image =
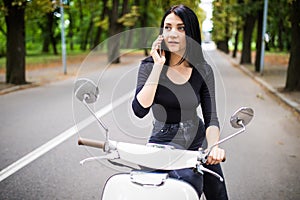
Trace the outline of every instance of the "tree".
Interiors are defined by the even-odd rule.
[[[46,13],[43,18],[45,19],[42,22],[38,23],[40,28],[41,28],[43,35],[43,45],[42,52],[45,53],[49,53],[49,47],[50,43],[52,46],[53,52],[56,56],[58,53],[56,46],[57,42],[55,36],[54,30],[56,26],[55,27],[56,21],[54,11],[49,11],[51,12]]]
[[[229,39],[231,35],[231,30],[230,23],[231,25],[230,12],[231,6],[229,2],[229,0],[223,1],[218,0],[213,2],[214,8],[213,13],[214,21],[213,34],[213,38],[216,42],[217,48],[226,53],[229,53],[229,47],[228,45]]]
[[[100,42],[100,38],[102,34],[104,28],[103,28],[106,23],[105,20],[106,22],[106,17],[108,14],[108,8],[107,6],[108,0],[103,0],[102,3],[103,4],[102,7],[102,11],[99,18],[99,22],[96,24],[97,28],[96,34],[94,40],[93,44],[93,48],[95,48]]]
[[[86,1],[80,0],[76,0],[74,4],[73,9],[78,9],[79,15],[79,23],[77,27],[77,34],[79,37],[80,44],[80,48],[83,52],[84,51],[86,50],[89,44],[90,44],[90,48],[91,50],[94,46],[94,40],[93,42],[94,35],[95,23],[94,18],[99,15],[98,13],[102,11],[99,8],[101,5],[99,1],[95,0]]]
[[[289,17],[291,13],[289,4],[287,0],[273,0],[272,2],[268,1],[272,4],[268,7],[268,15],[267,32],[270,38],[268,43],[266,43],[267,47],[268,50],[285,51],[290,50],[291,37],[290,36],[291,30],[291,26],[290,22]],[[275,6],[270,6],[272,5],[277,5]]]
[[[245,8],[246,14],[244,17],[244,21],[245,21],[243,28],[243,46],[240,63],[243,64],[251,64],[251,50],[252,34],[253,32],[256,19],[255,9],[254,2],[250,1],[246,4],[244,4]]]
[[[300,59],[299,55],[300,49],[300,42],[299,38],[300,32],[300,0],[294,0],[290,3],[291,9],[291,14],[290,19],[292,27],[291,32],[291,36],[292,40],[290,54],[289,64],[288,69],[285,90],[290,91],[300,91]]]
[[[143,27],[147,27],[148,25],[149,20],[148,9],[149,1],[143,1],[143,6],[140,5],[140,1],[138,0],[136,1],[136,5],[140,8],[141,15],[140,26]],[[145,37],[141,40],[142,42],[142,46],[144,50],[144,55],[147,56],[149,55],[147,45],[147,38]],[[142,35],[145,36],[146,36],[147,33],[145,29],[142,29]]]
[[[243,25],[243,21],[242,17],[244,13],[242,7],[243,9],[242,3],[243,5],[243,0],[230,0],[227,5],[227,15],[230,15],[227,17],[229,24],[228,22],[228,27],[227,29],[229,30],[227,34],[227,39],[228,41],[233,40],[234,50],[233,48],[232,57],[234,57],[234,59],[237,55],[239,43],[239,39],[240,35]]]
[[[7,50],[6,61],[6,82],[13,84],[26,84],[25,75],[25,52],[26,54],[25,47],[25,13],[26,1],[21,1],[17,2],[17,1],[4,0],[4,5],[6,10],[6,14],[5,18],[7,30],[7,39],[6,46]]]
[[[137,11],[135,6],[129,6],[131,5],[129,1],[130,0],[124,0],[121,2],[118,0],[113,0],[112,7],[108,10],[109,16],[109,35],[110,39],[108,41],[108,62],[111,63],[120,63],[120,39],[121,35],[119,33],[123,31],[125,27],[133,27],[136,22],[139,15]],[[122,3],[122,6],[119,5]]]
[[[263,3],[262,6],[259,7],[257,17],[257,32],[256,47],[256,51],[255,66],[255,70],[256,72],[260,72],[260,68],[261,58],[262,60],[261,55],[262,40],[263,22]],[[263,42],[265,42],[264,40]]]
[[[70,7],[65,11],[67,11],[69,18],[70,23],[69,25],[67,37],[68,37],[68,42],[70,46],[70,50],[73,51],[74,49],[74,42],[73,38],[74,34],[74,21],[75,17],[73,17],[73,14],[70,8]]]
[[[128,1],[126,0],[123,1],[123,5],[121,10],[121,12],[119,8],[120,6],[120,1],[118,0],[113,0],[113,3],[111,9],[107,12],[109,12],[109,37],[110,37],[108,41],[108,62],[111,63],[120,63],[120,35],[116,35],[119,34],[122,30],[122,26],[118,21],[119,17],[121,17],[127,11],[128,7]]]
[[[13,84],[26,84],[25,69],[25,57],[26,53],[25,44],[25,10],[28,9],[31,11],[35,11],[35,13],[47,12],[53,8],[51,1],[47,0],[34,1],[22,0],[4,0],[5,19],[7,32],[6,33],[6,82]],[[28,12],[33,14],[34,12]]]

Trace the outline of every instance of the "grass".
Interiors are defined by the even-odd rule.
[[[55,65],[61,65],[62,60],[62,56],[60,53],[57,55],[52,54],[54,53],[42,53],[35,51],[27,51],[26,60],[26,69],[38,68],[45,67],[49,67]],[[84,52],[79,50],[75,51],[70,52],[72,51],[67,52],[67,63],[71,63],[80,62],[91,52],[89,51]],[[6,58],[4,57],[0,57],[0,72],[6,71],[5,70],[6,62]],[[143,52],[143,50],[137,49],[123,49],[119,52],[122,54],[130,52],[130,53],[135,52]]]
[[[51,65],[60,63],[62,59],[62,55],[60,54],[56,55],[52,54],[41,53],[35,52],[27,52],[26,59],[26,68],[31,68],[37,66],[44,66],[46,67]],[[74,61],[79,59],[81,60],[86,56],[88,52],[76,51],[74,52],[68,52],[67,55],[67,62],[70,61]],[[0,60],[0,69],[1,71],[5,70],[6,62],[6,57],[1,57]]]

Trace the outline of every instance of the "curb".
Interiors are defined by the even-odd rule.
[[[278,99],[283,102],[288,106],[294,110],[299,114],[300,114],[300,106],[297,102],[293,101],[282,94],[271,85],[256,75],[254,74],[244,66],[237,63],[230,57],[222,52],[225,55],[230,59],[231,64],[237,67],[246,74],[254,80],[260,85],[267,90],[272,94]]]
[[[39,84],[33,83],[28,83],[30,84],[17,85],[6,88],[0,90],[0,95],[2,95],[6,94],[20,90],[31,88],[40,86]]]

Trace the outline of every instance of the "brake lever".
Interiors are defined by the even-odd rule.
[[[203,175],[205,171],[206,172],[209,173],[214,176],[218,178],[222,183],[224,180],[220,175],[213,171],[204,167],[202,164],[199,164],[195,167],[197,168],[197,172],[198,172]]]
[[[209,173],[216,177],[222,182],[225,180],[220,176],[220,175],[213,171],[204,167],[203,164],[205,164],[207,161],[208,156],[211,151],[211,148],[203,150],[201,150],[203,149],[199,150],[199,154],[197,159],[199,162],[196,166],[196,168],[197,172],[203,175],[205,171],[206,172]]]
[[[87,158],[80,161],[80,164],[83,165],[87,162],[89,162],[97,160],[110,160],[119,159],[120,157],[117,151],[113,151],[108,154],[102,156],[92,157]]]

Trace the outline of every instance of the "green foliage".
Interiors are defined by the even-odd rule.
[[[72,42],[73,50],[77,50],[84,42],[85,38],[87,38],[87,45],[90,45],[94,39],[98,27],[102,27],[101,40],[103,40],[108,36],[109,22],[109,15],[106,14],[103,19],[101,16],[104,6],[103,1],[95,0],[70,0],[64,6],[65,14],[64,12],[66,38],[68,51],[70,51],[70,42]],[[60,1],[42,0],[12,0],[12,4],[20,6],[26,6],[25,12],[26,28],[26,47],[27,51],[42,51],[44,41],[46,32],[41,28],[47,24],[46,14],[52,13],[54,21],[53,27],[54,37],[56,41],[58,50],[59,50],[61,25],[59,13],[60,13],[59,7]],[[141,27],[141,21],[143,17],[147,16],[147,22],[143,26],[157,27],[160,26],[161,19],[165,11],[173,5],[183,4],[193,9],[197,15],[201,25],[205,17],[205,13],[199,6],[200,0],[189,0],[185,1],[175,0],[168,0],[164,1],[156,0],[150,0],[145,7],[145,2],[141,0],[139,5],[135,5],[135,0],[128,0],[130,11],[119,18],[117,22],[121,23],[124,27]],[[5,13],[4,1],[0,1],[0,56],[5,55],[6,45],[6,36]],[[107,5],[107,9],[112,8],[113,0],[108,0]],[[120,0],[120,7],[124,1]]]
[[[227,22],[227,16],[230,14],[227,12],[228,8],[228,4],[224,1],[218,1],[218,0],[213,2],[214,9],[213,10],[213,30],[212,34],[213,38],[216,42],[225,40],[226,37],[228,37],[225,30],[228,23]]]
[[[0,6],[0,58],[5,55],[6,49],[6,30],[4,10],[4,6],[1,6],[1,3]]]
[[[289,49],[291,37],[290,32],[291,34],[291,29],[290,14],[291,12],[289,4],[290,3],[285,0],[276,0],[274,3],[278,6],[269,6],[268,13],[268,21],[267,32],[270,38],[269,47],[274,50],[277,49],[285,50]]]
[[[143,11],[143,13],[145,12],[148,18],[148,21],[147,26],[152,27],[159,27],[161,22],[161,19],[165,11],[162,6],[161,3],[163,2],[156,0],[150,0],[149,4],[150,5],[146,7],[140,6],[141,14]]]
[[[172,0],[170,1],[171,5],[177,5],[182,4],[186,6],[187,6],[195,11],[198,9],[199,9],[199,5],[200,1],[198,0],[199,1],[195,0],[188,0],[184,1],[180,0]]]
[[[122,17],[118,19],[118,23],[121,23],[123,26],[128,27],[133,27],[136,23],[140,14],[138,10],[138,7],[136,6],[132,6],[130,12],[123,15]]]
[[[213,13],[213,29],[212,36],[215,41],[223,41],[229,38],[229,40],[233,40],[234,34],[240,29],[240,33],[244,24],[244,17],[248,14],[252,14],[255,19],[258,13],[258,10],[263,8],[263,4],[264,0],[242,0],[215,0],[213,3],[214,8]],[[290,36],[291,25],[289,20],[290,12],[289,2],[294,1],[294,0],[274,0],[269,2],[268,10],[267,27],[267,33],[270,37],[270,41],[266,46],[272,49],[275,48],[282,48],[283,45],[283,50],[289,49],[290,43]],[[256,39],[256,30],[252,33],[254,33],[252,40],[255,41]],[[255,30],[257,27],[255,25]]]
[[[231,38],[235,32],[239,29],[241,29],[244,23],[244,17],[248,14],[254,14],[253,18],[254,17],[260,7],[262,6],[261,1],[256,1],[254,2],[250,0],[246,0],[242,3],[238,3],[238,0],[233,0],[227,1],[217,0],[213,2],[214,7],[213,16],[214,27],[213,36],[214,40],[218,41],[222,41],[226,39],[227,38]]]
[[[54,11],[57,6],[59,6],[49,0],[32,0],[27,3],[26,10],[26,18],[27,20],[38,19],[41,17],[42,17],[47,13]]]
[[[94,19],[95,25],[96,27],[100,27],[104,30],[107,31],[109,28],[109,18],[108,16],[104,16],[106,17],[102,20],[101,21],[100,17],[95,17]]]

